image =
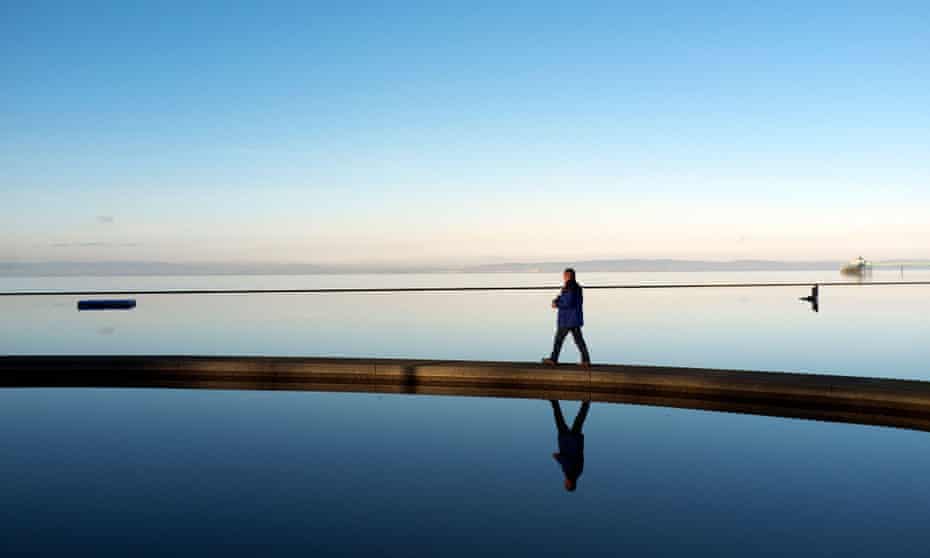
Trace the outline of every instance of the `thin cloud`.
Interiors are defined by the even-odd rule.
[[[114,217],[110,215],[98,215],[96,218],[97,222],[103,224],[113,224],[115,221]]]

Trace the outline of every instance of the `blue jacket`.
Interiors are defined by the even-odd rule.
[[[559,448],[559,452],[553,456],[560,464],[566,479],[577,480],[583,471],[584,463],[584,435],[581,433],[564,432],[559,434],[558,438]]]
[[[564,327],[569,328],[583,326],[584,322],[583,317],[583,298],[582,289],[579,287],[575,289],[568,289],[555,299],[558,309],[558,313],[557,324],[560,328]]]

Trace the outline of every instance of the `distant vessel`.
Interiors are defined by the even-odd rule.
[[[872,269],[872,264],[861,256],[854,260],[853,260],[846,264],[841,268],[841,273],[848,275],[854,275],[861,276],[870,273]]]

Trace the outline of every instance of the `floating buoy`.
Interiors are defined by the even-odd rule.
[[[111,299],[107,300],[95,299],[78,301],[77,307],[79,311],[86,310],[125,310],[134,308],[137,302],[133,299]]]

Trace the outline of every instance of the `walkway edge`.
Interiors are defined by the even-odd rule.
[[[589,369],[571,365],[548,366],[536,363],[426,360],[234,356],[90,356],[0,356],[0,387],[204,387],[241,386],[233,389],[301,389],[322,383],[385,385],[412,392],[421,387],[438,386],[484,389],[561,391],[594,398],[614,395],[681,396],[751,402],[782,402],[814,407],[836,407],[887,413],[930,414],[930,382],[828,375],[628,365],[596,365]]]

